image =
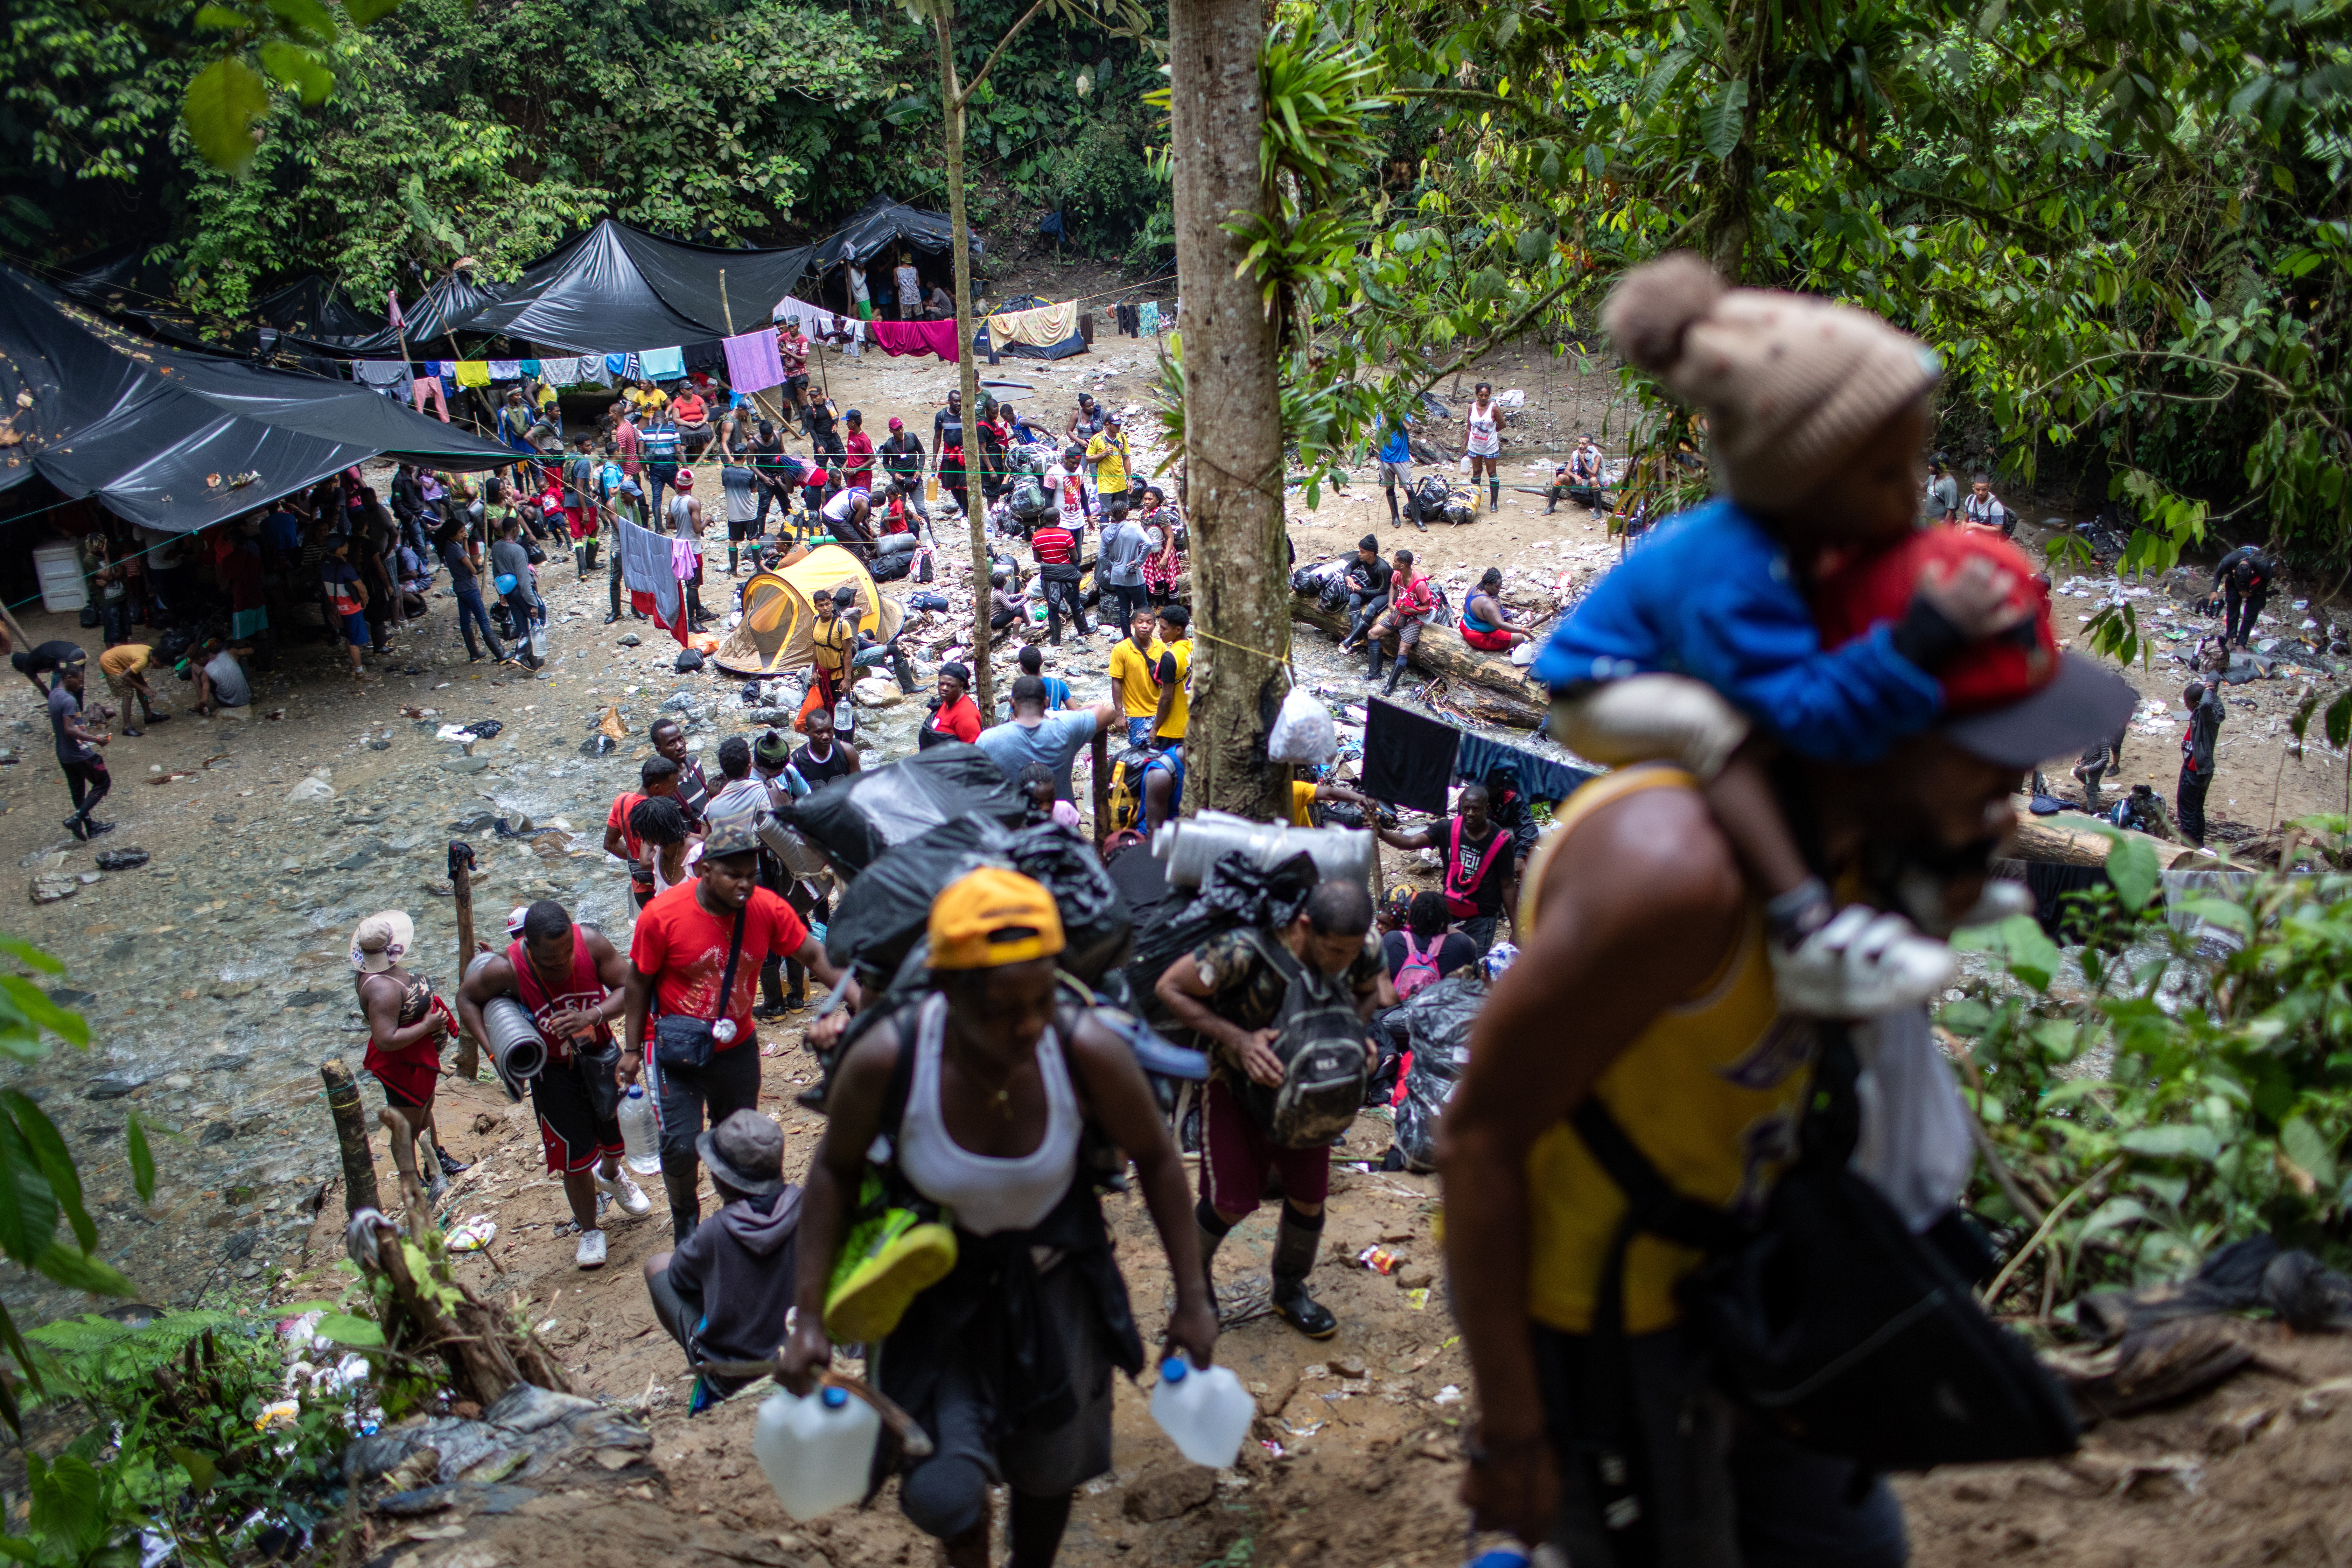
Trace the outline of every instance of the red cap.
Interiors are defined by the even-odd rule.
[[[1946,708],[1940,730],[1961,747],[2000,765],[2022,768],[2085,748],[2121,731],[2137,705],[2135,693],[2120,678],[2085,658],[2062,652],[2056,645],[2047,590],[2026,555],[1996,533],[1936,526],[1847,564],[1823,581],[1815,595],[1816,623],[1824,647],[1834,647],[1863,636],[1878,625],[1902,622],[1926,569],[1939,563],[1948,576],[1976,559],[2011,574],[2009,604],[2026,616],[2011,630],[1963,646],[1931,673],[1942,688]]]
[[[891,416],[888,421],[888,428],[894,432],[903,431],[904,426],[903,420],[897,416]]]
[[[692,489],[696,477],[691,469],[679,469],[673,481],[675,488],[683,490]]]

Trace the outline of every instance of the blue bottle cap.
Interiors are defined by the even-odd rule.
[[[1187,1376],[1190,1370],[1188,1361],[1180,1353],[1162,1363],[1160,1370],[1161,1381],[1171,1384],[1180,1383]]]
[[[827,1409],[840,1409],[847,1404],[850,1396],[847,1391],[837,1386],[828,1385],[820,1392],[821,1402]]]

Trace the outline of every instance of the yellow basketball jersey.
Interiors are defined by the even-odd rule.
[[[1795,1155],[1797,1128],[1811,1083],[1817,1040],[1809,1021],[1780,1016],[1760,910],[1751,900],[1734,952],[1699,994],[1662,1013],[1603,1073],[1594,1090],[1606,1109],[1670,1185],[1686,1196],[1728,1210],[1752,1212]],[[1538,1140],[1528,1161],[1532,1237],[1528,1310],[1535,1319],[1566,1332],[1591,1331],[1598,1282],[1626,1204],[1623,1195],[1591,1156],[1579,1133],[1564,1120]],[[1639,1234],[1630,1242],[1625,1265],[1625,1328],[1635,1334],[1664,1329],[1679,1316],[1674,1288],[1702,1258],[1698,1251]],[[1646,764],[1605,775],[1570,796],[1525,876],[1520,923],[1532,930],[1538,893],[1549,857],[1579,823],[1604,805],[1647,788],[1697,789],[1695,778],[1680,769]]]

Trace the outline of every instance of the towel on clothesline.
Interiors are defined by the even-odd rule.
[[[726,378],[733,391],[743,394],[753,393],[781,384],[784,377],[773,330],[764,329],[724,339]]]
[[[354,378],[365,384],[378,386],[404,385],[412,379],[406,361],[383,361],[365,360],[353,363]]]
[[[636,379],[635,355],[632,353],[617,353],[604,355],[604,363],[607,373],[612,378],[630,380]]]
[[[1374,799],[1429,813],[1444,813],[1447,808],[1449,782],[1454,771],[1460,732],[1438,720],[1375,698],[1367,703],[1362,783],[1363,792]]]
[[[1139,307],[1139,330],[1141,336],[1159,336],[1160,323],[1160,307],[1156,301],[1146,301]]]
[[[488,362],[489,378],[494,381],[518,380],[522,374],[520,362],[516,360],[493,360]]]
[[[1076,302],[1073,300],[989,316],[988,324],[992,341],[1000,348],[1015,343],[1049,348],[1066,340],[1076,329]]]
[[[685,374],[683,350],[673,346],[638,352],[637,358],[641,376],[659,380],[681,379]]]
[[[488,362],[478,360],[456,361],[456,381],[460,387],[487,387],[492,379]]]
[[[951,363],[959,361],[954,321],[917,322],[877,321],[869,324],[874,341],[887,353],[894,356],[930,353]]]
[[[524,377],[541,377],[543,373],[543,362],[537,359],[523,359],[518,362],[520,373]]]
[[[781,302],[775,313],[779,321],[789,320],[797,324],[804,334],[815,340],[863,342],[867,336],[867,323],[855,317],[841,316],[803,300],[789,297]]]
[[[625,519],[617,519],[623,579],[630,593],[633,608],[653,616],[656,624],[684,645],[688,640],[682,580],[676,568],[670,540]]]

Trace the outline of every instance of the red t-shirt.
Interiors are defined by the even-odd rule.
[[[677,422],[682,425],[698,425],[705,422],[708,411],[707,406],[702,398],[691,392],[672,399],[671,411]]]
[[[635,792],[625,792],[616,795],[607,819],[607,826],[618,828],[627,847],[628,857],[633,862],[643,861],[643,843],[631,829],[628,818],[635,806],[648,798],[645,794]]]
[[[711,915],[698,901],[699,879],[692,879],[656,897],[636,917],[630,958],[636,969],[655,977],[656,1013],[716,1019],[718,988],[726,965],[734,921]],[[752,1012],[761,964],[771,955],[784,957],[797,952],[810,932],[784,899],[766,888],[754,888],[747,908],[744,942],[738,961],[732,994],[725,1014],[736,1023],[736,1037],[719,1049],[745,1044],[753,1037]]]
[[[1034,557],[1041,564],[1069,564],[1077,560],[1076,543],[1074,535],[1066,528],[1050,524],[1034,530],[1031,541]]]
[[[846,433],[844,438],[845,458],[846,483],[852,488],[870,488],[876,455],[876,446],[870,436],[860,430]]]
[[[943,707],[937,711],[929,727],[941,732],[952,734],[958,739],[968,743],[977,742],[982,728],[979,711],[975,701],[967,694],[950,706]]]

